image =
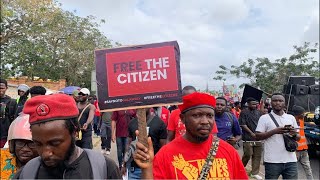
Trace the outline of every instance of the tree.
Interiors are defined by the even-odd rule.
[[[304,75],[313,76],[317,78],[320,78],[319,65],[319,59],[315,60],[311,55],[312,53],[316,53],[319,48],[317,43],[311,47],[310,43],[305,43],[301,46],[293,46],[295,50],[294,54],[288,57],[284,57],[273,61],[266,57],[262,58],[259,57],[254,60],[250,59],[238,66],[233,65],[229,68],[223,65],[218,66],[221,68],[217,71],[215,77],[212,79],[219,80],[226,80],[225,75],[232,75],[238,78],[242,77],[250,80],[249,84],[262,90],[269,93],[280,92],[282,91],[282,86],[286,84],[289,76],[299,76]],[[243,87],[244,83],[240,86]]]
[[[78,85],[90,87],[91,72],[94,68],[94,49],[112,47],[111,41],[98,29],[103,20],[99,24],[93,16],[82,17],[76,16],[73,12],[63,11],[58,4],[50,0],[11,0],[9,1],[1,1],[3,6],[1,10],[3,17],[0,22],[1,26],[1,52],[2,60],[1,67],[4,75],[26,75],[30,77],[38,76],[44,79],[50,79],[57,80],[61,78],[67,79],[67,85]]]
[[[57,6],[50,0],[28,0],[30,1],[22,0],[2,0],[1,3],[1,16],[0,21],[1,33],[0,40],[1,44],[1,48],[3,48],[10,43],[10,40],[23,36],[33,31],[35,27],[40,26],[43,22],[48,21],[53,17],[54,17],[59,9],[55,7]]]

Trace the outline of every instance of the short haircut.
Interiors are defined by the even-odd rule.
[[[195,87],[190,85],[185,86],[182,90],[192,90],[197,91]]]
[[[241,103],[238,101],[237,101],[233,104],[236,106],[237,106]]]
[[[6,80],[1,78],[0,80],[0,84],[1,83],[5,84],[6,87],[8,87],[8,84]]]
[[[258,101],[256,99],[252,97],[248,97],[246,100],[247,103],[254,101]]]
[[[30,88],[30,94],[45,95],[46,93],[46,89],[42,86],[34,86]]]
[[[277,92],[278,93],[273,93],[271,97],[276,95],[280,95],[284,97],[284,94]]]
[[[292,108],[292,112],[294,116],[301,115],[305,112],[305,109],[301,106],[294,105]]]
[[[219,100],[224,100],[227,106],[228,102],[224,97],[217,97],[216,100],[221,99]]]

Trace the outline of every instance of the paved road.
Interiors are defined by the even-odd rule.
[[[111,143],[111,151],[110,155],[107,156],[110,157],[112,159],[118,164],[117,156],[117,152],[116,143]],[[94,137],[93,140],[93,145],[95,150],[100,151],[101,151],[101,142],[100,137],[96,138],[98,137]]]
[[[314,179],[320,179],[320,153],[319,151],[317,157],[314,157],[310,158],[311,167],[313,172],[313,175]],[[299,167],[299,179],[306,179],[306,177],[303,169],[301,165],[299,163],[298,169]]]
[[[320,163],[320,152],[317,157],[311,158],[310,159],[313,172],[314,179],[320,179],[319,173],[320,171],[319,167]],[[116,148],[116,144],[114,143],[112,143],[111,154],[108,156],[112,159],[118,164]],[[101,143],[100,138],[98,138],[94,137],[93,139],[94,149],[98,151],[102,150],[101,149]],[[299,179],[306,179],[306,177],[303,169],[301,165],[299,163],[298,168]],[[260,176],[264,177],[264,167],[265,166],[261,165],[260,173]],[[243,153],[242,148],[238,150],[240,157],[241,157]],[[246,168],[246,169],[250,170],[251,166],[251,162],[249,162]]]

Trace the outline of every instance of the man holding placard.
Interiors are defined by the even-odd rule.
[[[134,110],[125,110],[121,111],[116,111],[112,113],[112,118],[111,116],[112,122],[111,120],[112,134],[112,141],[117,143],[117,153],[120,170],[122,168],[124,153],[125,155],[125,148],[127,144],[128,136],[128,125],[129,123],[136,115]]]
[[[186,128],[186,133],[182,136],[175,139],[170,143],[161,148],[159,152],[154,156],[151,138],[148,139],[148,148],[138,141],[137,146],[134,156],[134,160],[142,168],[142,179],[212,179],[218,178],[225,179],[248,179],[245,169],[237,152],[231,145],[221,140],[211,133],[215,123],[214,110],[216,102],[215,97],[202,93],[193,93],[183,97],[183,105],[179,106],[181,113],[180,117]]]
[[[181,103],[182,99],[180,65],[180,52],[178,43],[175,40],[170,42],[166,42],[150,44],[121,47],[117,48],[96,50],[95,52],[97,81],[99,98],[99,106],[102,112],[115,111],[128,111],[131,109],[137,109],[138,127],[139,131],[138,140],[147,146],[147,134],[146,129],[147,125],[146,114],[144,110],[146,108],[158,107]],[[117,122],[117,118],[115,114],[112,119],[113,129],[113,140],[115,140],[119,131],[115,124],[122,124]],[[124,142],[125,137],[123,137],[119,147],[118,152],[119,165],[121,166],[122,162]]]

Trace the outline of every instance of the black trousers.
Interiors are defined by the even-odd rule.
[[[103,149],[110,150],[111,148],[111,129],[110,127],[106,127],[106,137],[102,137],[101,135],[101,148]]]
[[[89,149],[93,149],[92,136],[85,136],[87,137],[82,137],[82,139],[77,141],[76,140],[76,145],[79,147]]]

